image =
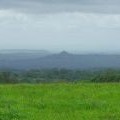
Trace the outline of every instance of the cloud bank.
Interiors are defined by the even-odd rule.
[[[0,0],[0,9],[8,9],[17,11],[22,12],[35,14],[36,13],[48,13],[65,12],[76,12],[93,13],[103,13],[116,14],[120,14],[120,0],[8,0]]]

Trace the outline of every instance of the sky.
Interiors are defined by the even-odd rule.
[[[69,52],[90,53],[120,53],[120,0],[8,0],[0,0],[0,49],[37,49],[42,50],[55,51],[59,52],[64,50]]]

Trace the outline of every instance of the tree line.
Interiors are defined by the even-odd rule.
[[[74,83],[78,82],[82,80],[82,81],[99,82],[120,82],[120,70],[111,70],[113,69],[105,70],[77,70],[59,69],[47,69],[43,70],[30,70],[26,71],[8,70],[1,70],[0,73],[0,83],[42,83],[59,82],[74,82]]]

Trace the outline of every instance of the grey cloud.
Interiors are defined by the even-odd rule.
[[[0,0],[0,9],[9,9],[21,12],[34,13],[47,13],[64,12],[79,12],[102,13],[120,14],[120,0],[8,0]]]
[[[65,3],[69,4],[73,3],[71,4],[90,4],[88,5],[93,4],[91,5],[96,4],[108,4],[106,5],[113,4],[120,4],[120,1],[118,0],[11,0],[10,2],[9,0],[9,3],[13,3],[11,2],[18,3],[22,3],[20,2],[24,3],[29,2],[27,3],[31,2],[34,3],[32,2],[41,3],[48,3],[51,4],[49,3],[57,4],[61,4],[59,3],[64,4]],[[4,3],[7,3],[8,1],[6,0],[3,1],[7,1],[7,2]]]

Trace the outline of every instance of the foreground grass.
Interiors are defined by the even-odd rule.
[[[120,120],[120,84],[93,84],[89,83],[71,84],[66,84],[62,83],[60,84],[52,84],[30,85],[0,85],[0,120]]]

